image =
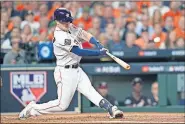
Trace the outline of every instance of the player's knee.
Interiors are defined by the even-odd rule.
[[[64,105],[64,102],[58,101],[58,106],[61,110],[62,111],[66,110],[68,108],[69,104],[70,103],[65,103]]]
[[[68,105],[60,104],[59,106],[63,112],[65,110],[68,108],[69,104]]]

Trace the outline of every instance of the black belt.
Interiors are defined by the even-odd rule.
[[[69,65],[63,66],[66,68],[78,68],[79,66],[79,64],[74,64],[76,65]]]

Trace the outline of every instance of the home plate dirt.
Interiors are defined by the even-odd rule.
[[[65,114],[61,113],[63,114],[58,114],[44,115],[36,117],[32,117],[25,120],[20,120],[18,119],[18,115],[1,115],[1,123],[82,123],[80,124],[85,123],[185,123],[185,114],[183,113],[124,113],[124,119],[109,119],[108,114],[104,113],[91,113],[73,114]]]

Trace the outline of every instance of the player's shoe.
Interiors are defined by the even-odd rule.
[[[32,105],[35,104],[35,101],[30,102],[22,111],[21,111],[19,115],[19,119],[25,119],[30,117],[31,116],[30,112],[32,108]]]
[[[114,106],[110,109],[112,110],[109,112],[111,120],[113,118],[119,119],[117,118],[123,118],[123,112],[116,107],[118,106]]]

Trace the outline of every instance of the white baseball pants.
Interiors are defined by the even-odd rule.
[[[65,69],[67,68],[57,66],[55,69],[54,74],[55,81],[57,86],[57,89],[58,99],[41,104],[37,104],[33,105],[33,109],[37,111],[37,114],[38,115],[47,113],[63,111],[67,109],[69,105],[76,90],[77,90],[84,95],[92,102],[97,106],[99,106],[99,103],[103,98],[94,88],[91,84],[91,83],[88,77],[83,70],[79,67],[75,69],[76,68],[71,68]],[[33,113],[35,113],[36,114],[34,111]],[[32,112],[30,113],[32,114]]]

